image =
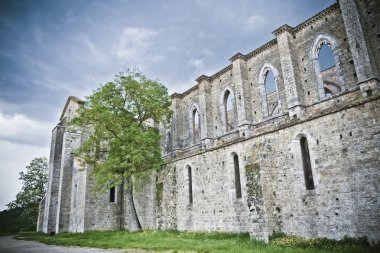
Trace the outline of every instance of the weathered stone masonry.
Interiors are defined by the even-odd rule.
[[[335,238],[367,236],[372,241],[380,240],[380,160],[380,112],[379,108],[380,38],[380,3],[374,0],[341,0],[335,4],[295,27],[284,25],[273,31],[275,38],[247,55],[239,53],[230,58],[231,64],[212,76],[203,75],[196,80],[197,84],[186,92],[172,95],[173,120],[170,128],[159,127],[163,137],[162,145],[165,164],[160,172],[151,174],[150,183],[139,183],[135,202],[144,228],[172,229],[194,231],[224,231],[249,232],[253,237],[265,240],[275,231],[312,238],[319,237]],[[115,201],[111,203],[110,192],[95,193],[90,168],[82,168],[72,153],[82,143],[82,136],[75,136],[65,131],[65,124],[82,102],[70,96],[61,117],[61,122],[53,131],[48,192],[41,208],[41,216],[38,230],[46,233],[66,231],[79,232],[90,230],[115,229],[120,227],[119,188],[115,193]],[[328,46],[333,64],[327,69],[322,69],[320,51]],[[123,227],[133,229],[128,212],[123,221]],[[273,76],[273,88],[269,87],[269,76]],[[124,209],[128,211],[128,196],[126,196]]]

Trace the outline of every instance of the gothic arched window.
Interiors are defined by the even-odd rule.
[[[224,94],[223,101],[224,112],[225,120],[225,124],[226,130],[227,132],[233,129],[234,129],[234,97],[232,93],[228,90],[226,90]]]
[[[301,137],[300,141],[302,160],[304,173],[305,181],[305,185],[307,190],[310,190],[315,189],[311,164],[310,156],[307,138],[305,137]]]
[[[279,94],[278,89],[278,80],[279,74],[277,70],[273,65],[269,63],[265,63],[261,69],[259,75],[258,79],[259,81],[260,87],[259,87],[262,100],[262,112],[264,117],[270,117],[279,114],[281,111],[281,103]]]
[[[236,198],[242,198],[241,186],[240,175],[239,161],[237,153],[233,155],[234,167],[235,185],[236,194]]]
[[[265,79],[265,88],[266,94],[269,94],[274,92],[277,91],[276,83],[275,78],[271,70],[270,69],[266,72]]]
[[[189,200],[189,204],[192,204],[193,202],[193,196],[192,179],[192,168],[189,166],[187,166],[188,178],[188,192]]]
[[[200,117],[197,109],[195,107],[192,112],[192,136],[193,144],[199,143],[200,139]]]
[[[326,35],[319,35],[315,41],[313,45],[311,52],[314,63],[315,72],[319,91],[319,95],[321,99],[337,94],[344,90],[344,85],[343,76],[341,72],[341,68],[339,58],[339,50],[336,42],[334,38],[330,36]]]
[[[166,153],[170,153],[172,150],[172,139],[170,131],[169,130],[166,134],[165,143],[165,149]]]
[[[334,59],[333,53],[331,49],[327,43],[322,43],[321,47],[319,51],[319,64],[322,77],[325,96],[331,96],[337,94],[341,92],[341,88],[339,84],[335,81],[335,77],[338,75],[336,65]]]
[[[331,49],[326,43],[322,43],[322,45],[319,51],[319,61],[320,69],[322,72],[330,68],[335,67],[335,64],[332,50]]]

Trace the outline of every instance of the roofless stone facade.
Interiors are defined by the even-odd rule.
[[[252,237],[265,240],[274,230],[310,238],[321,237],[335,238],[367,236],[371,241],[380,241],[380,111],[379,107],[380,87],[380,3],[375,0],[341,0],[335,4],[295,27],[284,25],[274,31],[274,39],[246,55],[238,53],[231,57],[231,64],[211,76],[200,75],[196,85],[184,93],[172,95],[173,120],[170,128],[159,127],[162,134],[162,152],[165,163],[161,171],[152,174],[149,182],[143,182],[135,185],[140,189],[135,197],[136,206],[143,228],[156,229],[172,229],[191,231],[222,231],[249,232]],[[82,136],[66,132],[65,124],[83,101],[70,96],[57,126],[53,129],[47,194],[41,205],[38,231],[58,233],[63,231],[80,232],[91,230],[134,229],[129,214],[128,195],[123,202],[128,213],[121,219],[119,189],[115,188],[102,192],[95,192],[90,167],[81,167],[72,152],[81,145]],[[324,66],[324,50],[331,63],[329,67]]]

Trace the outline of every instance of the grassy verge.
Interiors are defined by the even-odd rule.
[[[156,251],[185,252],[231,252],[238,253],[242,252],[263,253],[299,253],[303,252],[316,253],[339,252],[344,253],[354,253],[361,252],[366,253],[379,252],[379,247],[369,247],[365,240],[359,240],[349,239],[338,241],[323,239],[310,240],[292,236],[278,235],[272,238],[268,245],[251,239],[248,234],[218,233],[201,233],[169,231],[149,231],[139,232],[113,231],[111,232],[94,232],[78,233],[74,234],[70,233],[61,233],[55,236],[49,236],[45,234],[37,233],[20,233],[19,236],[23,239],[30,240],[34,240],[48,244],[71,246],[81,246],[103,248],[134,249],[140,249]]]

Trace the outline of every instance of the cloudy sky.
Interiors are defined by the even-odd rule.
[[[5,205],[14,199],[21,186],[18,173],[24,169],[34,157],[49,156],[49,150],[51,130],[56,124],[68,96],[72,94],[82,99],[101,84],[113,79],[114,75],[129,67],[138,66],[150,79],[158,79],[167,86],[170,92],[182,92],[195,85],[195,79],[202,74],[211,75],[229,64],[228,59],[237,52],[245,54],[274,38],[271,32],[285,23],[294,26],[334,3],[334,0],[224,0],[134,0],[87,1],[69,0],[0,0],[0,210],[6,209]]]

